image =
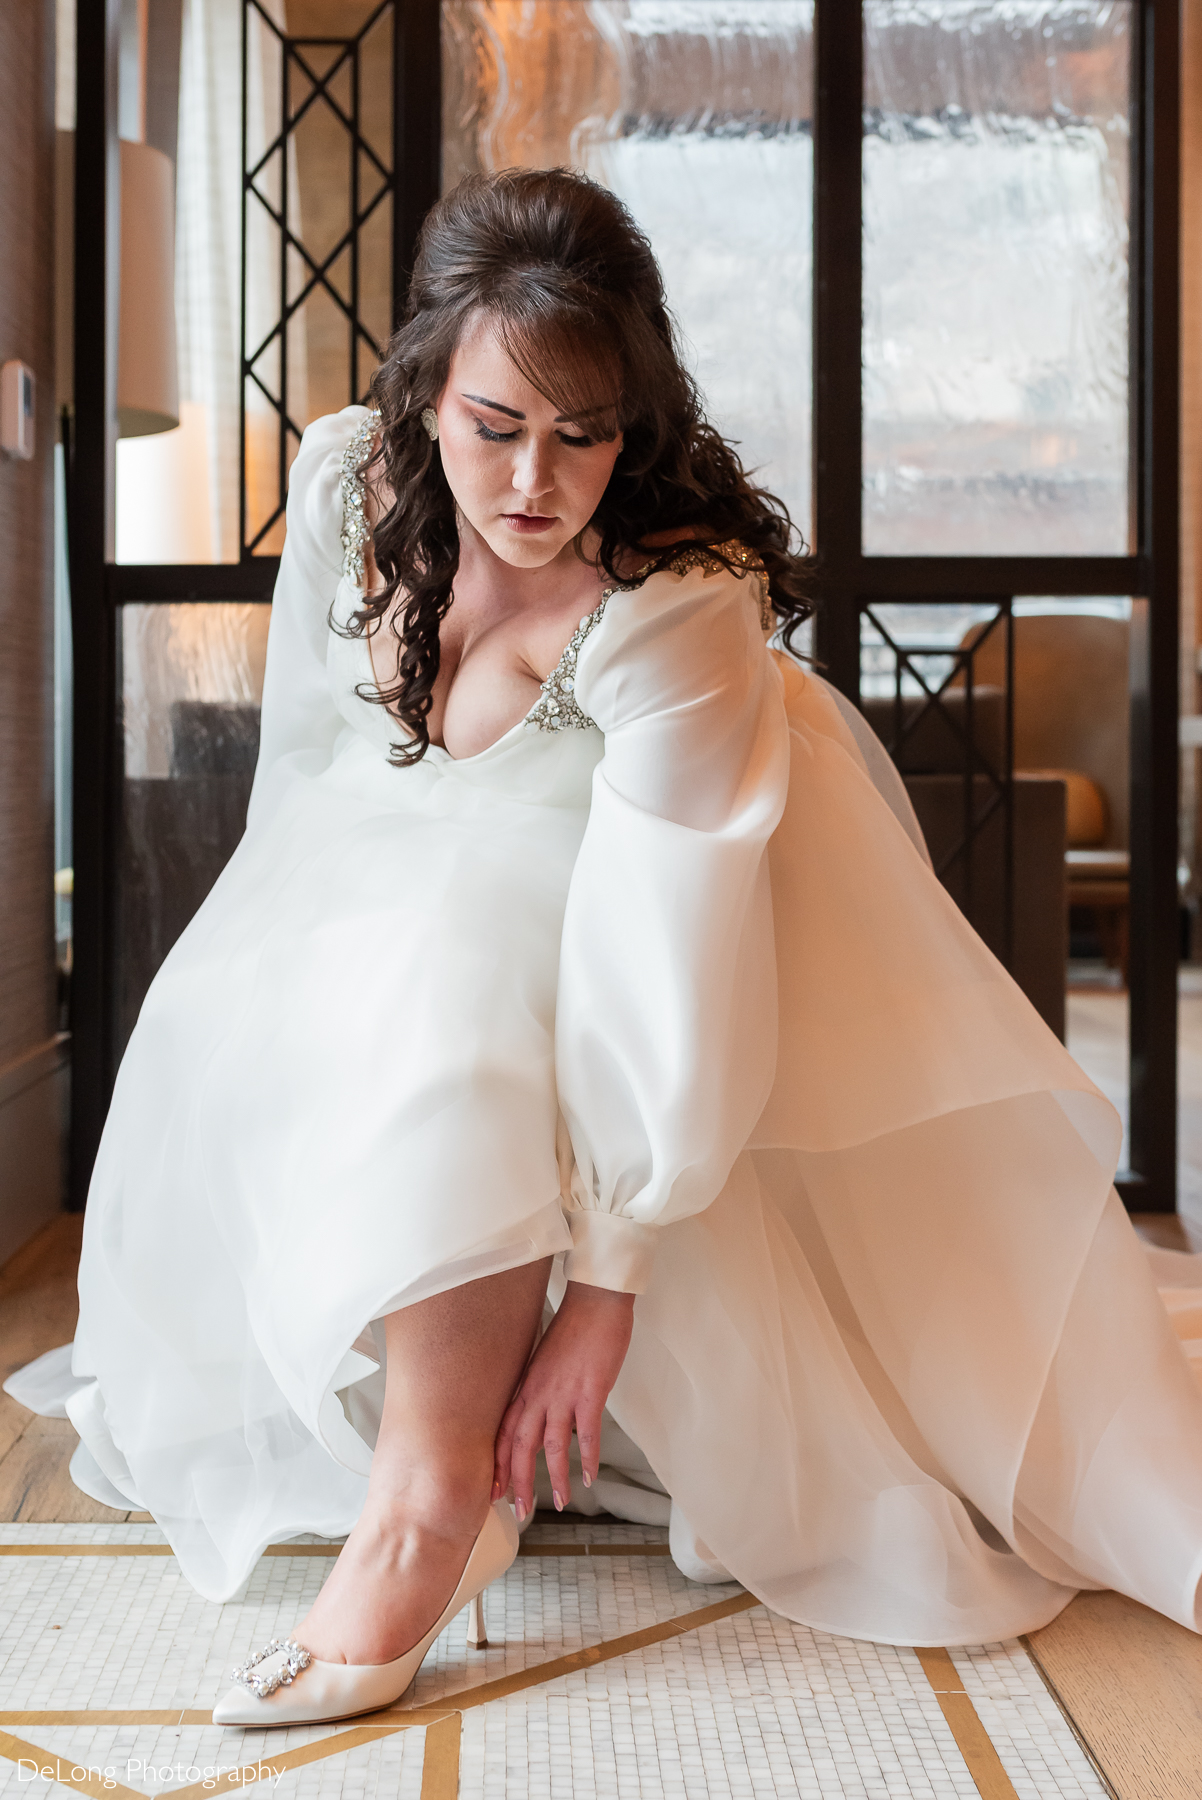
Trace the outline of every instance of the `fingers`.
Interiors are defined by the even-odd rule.
[[[509,1472],[513,1490],[515,1510],[520,1524],[534,1508],[534,1486],[535,1460],[543,1439],[546,1422],[546,1412],[544,1406],[527,1401],[521,1408],[511,1437]]]
[[[544,1411],[536,1405],[530,1405],[524,1392],[519,1390],[503,1416],[494,1448],[494,1475],[492,1498],[497,1498],[511,1490],[519,1524],[533,1509],[534,1462],[540,1442]]]
[[[583,1481],[586,1489],[597,1479],[600,1459],[600,1436],[603,1402],[588,1396],[577,1399],[576,1408],[576,1432],[581,1461]]]
[[[511,1479],[512,1445],[513,1435],[522,1410],[520,1393],[510,1404],[502,1418],[494,1448],[494,1475],[491,1499],[495,1500],[508,1491]]]
[[[547,1415],[543,1436],[547,1467],[556,1509],[562,1511],[570,1498],[570,1480],[569,1457],[572,1432],[572,1413],[570,1409],[557,1408]]]
[[[565,1329],[559,1316],[528,1362],[520,1387],[502,1418],[494,1449],[494,1498],[511,1489],[518,1520],[522,1523],[534,1507],[535,1462],[539,1449],[543,1447],[555,1505],[561,1510],[571,1499],[569,1454],[574,1423],[579,1444],[584,1484],[589,1487],[599,1474],[603,1406],[620,1364],[628,1329],[624,1331],[622,1345],[611,1345],[614,1355],[600,1357],[602,1368],[597,1368],[596,1331],[584,1332],[579,1318],[574,1329]]]

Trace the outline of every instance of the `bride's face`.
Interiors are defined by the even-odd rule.
[[[462,514],[498,557],[515,567],[544,567],[563,551],[591,519],[601,499],[622,446],[621,436],[606,442],[589,435],[590,420],[566,418],[514,365],[491,326],[483,321],[464,335],[452,358],[447,384],[438,402],[439,444],[444,471]]]

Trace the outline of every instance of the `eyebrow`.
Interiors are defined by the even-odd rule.
[[[522,412],[512,409],[479,395],[463,392],[462,397],[519,421],[525,421],[526,415]],[[570,415],[562,414],[557,416],[555,423],[577,422],[609,410],[603,403]]]

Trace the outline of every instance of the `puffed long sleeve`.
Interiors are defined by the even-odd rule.
[[[605,734],[605,753],[595,773],[590,816],[572,879],[563,932],[556,1019],[556,1062],[560,1104],[575,1159],[566,1211],[574,1243],[564,1270],[569,1279],[637,1294],[649,1278],[658,1227],[703,1210],[716,1198],[752,1132],[771,1088],[776,1056],[776,978],[767,846],[786,799],[789,764],[787,724],[778,674],[760,633],[756,578],[699,569],[655,575],[636,591],[614,593],[601,624],[581,646],[575,699]]]
[[[273,600],[264,683],[259,754],[249,812],[252,821],[271,809],[286,785],[290,769],[313,775],[329,762],[335,740],[345,723],[333,699],[327,674],[328,616],[342,574],[340,465],[349,440],[367,413],[358,405],[319,419],[306,428],[289,476],[287,530]]]

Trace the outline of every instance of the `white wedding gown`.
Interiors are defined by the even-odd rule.
[[[582,625],[533,714],[479,755],[390,766],[394,725],[354,689],[373,680],[367,645],[328,630],[356,606],[362,493],[353,471],[372,426],[357,407],[309,427],[292,473],[287,534],[271,625],[258,769],[244,841],[153,983],[118,1077],[86,1216],[78,1338],[9,1383],[29,1405],[67,1410],[82,1439],[72,1470],[91,1494],[154,1513],[195,1587],[214,1600],[235,1592],[265,1544],[298,1533],[345,1534],[361,1510],[381,1397],[382,1315],[459,1282],[555,1253],[554,1299],[566,1277],[637,1292],[633,1343],[609,1405],[648,1502],[671,1507],[673,1551],[689,1574],[734,1577],[783,1615],[832,1631],[897,1643],[979,1643],[1040,1627],[1082,1586],[1114,1586],[1194,1629],[1202,1553],[1202,1401],[1111,1182],[1119,1148],[1118,1118],[971,930],[930,870],[888,759],[827,686],[764,644],[758,582],[696,557],[612,596]]]

